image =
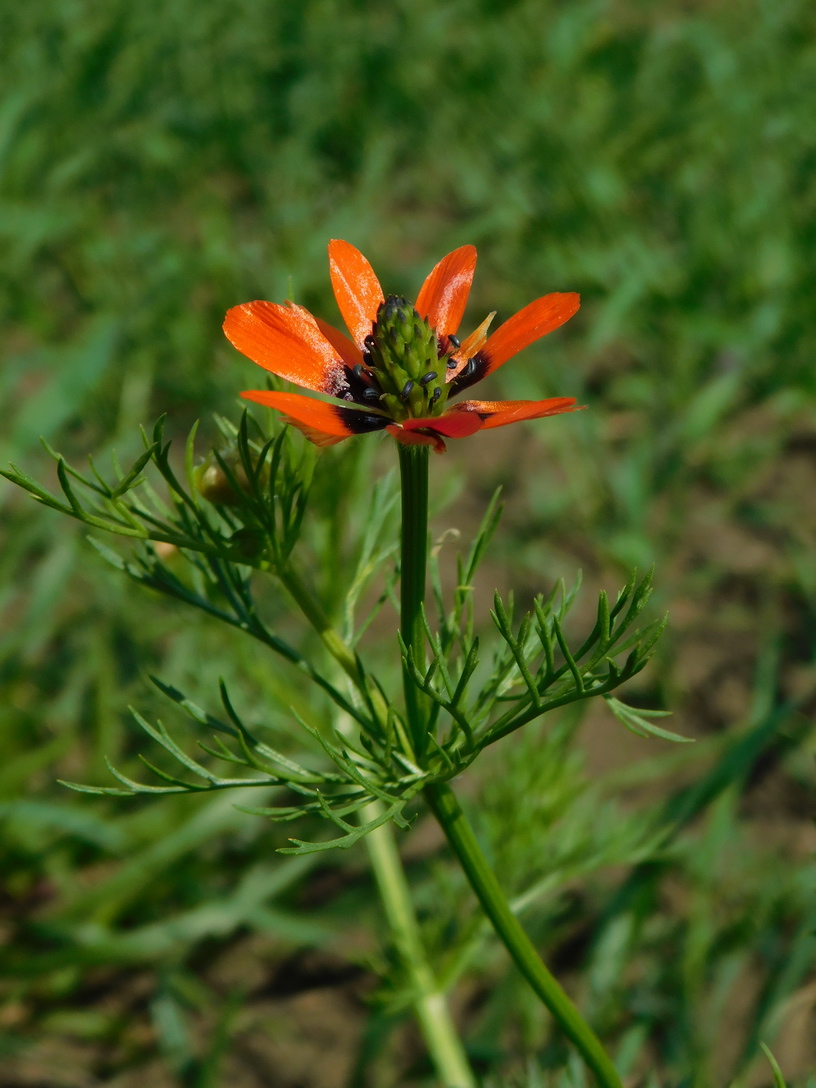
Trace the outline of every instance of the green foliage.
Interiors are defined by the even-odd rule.
[[[285,852],[301,853],[355,845],[365,834],[391,820],[406,829],[402,808],[427,783],[449,779],[467,767],[483,748],[552,710],[613,691],[645,667],[664,623],[632,629],[651,595],[651,574],[638,584],[634,573],[612,607],[602,591],[594,629],[574,651],[569,648],[562,625],[579,588],[567,595],[562,582],[523,619],[517,634],[499,594],[495,594],[493,619],[505,646],[495,655],[487,680],[472,694],[468,687],[480,665],[478,636],[474,635],[472,609],[462,618],[476,572],[500,511],[494,499],[464,561],[451,610],[446,609],[438,575],[435,580],[440,629],[436,633],[424,619],[432,659],[422,670],[399,635],[403,661],[416,688],[430,698],[432,707],[427,723],[431,758],[419,760],[408,740],[407,715],[358,655],[343,643],[303,583],[293,556],[301,533],[312,465],[293,452],[294,440],[285,426],[267,440],[244,413],[238,429],[221,424],[230,442],[229,453],[215,451],[211,465],[195,467],[195,426],[186,442],[186,486],[178,480],[160,419],[150,439],[142,432],[145,451],[109,485],[91,461],[92,477],[82,474],[51,449],[65,502],[13,466],[3,474],[41,503],[96,530],[145,542],[135,561],[127,561],[97,541],[95,550],[131,579],[255,637],[320,688],[357,730],[355,736],[330,724],[327,735],[296,712],[295,716],[335,769],[307,769],[255,737],[238,716],[222,681],[221,696],[228,721],[216,719],[169,685],[153,681],[196,722],[216,734],[213,744],[200,744],[211,758],[250,770],[252,776],[224,777],[182,751],[161,721],[154,727],[134,712],[139,727],[189,773],[182,779],[139,757],[166,785],[144,785],[107,763],[123,788],[66,784],[79,791],[114,796],[161,795],[254,787],[287,789],[299,802],[247,810],[283,822],[311,814],[322,815],[344,834],[318,844],[296,839]],[[345,694],[314,664],[268,628],[255,601],[249,569],[274,575],[293,597],[355,686]],[[380,565],[371,559],[379,541],[371,529],[362,536],[357,570],[372,576]],[[669,737],[616,699],[612,710],[625,725]],[[174,571],[153,545],[168,545],[190,563]],[[384,806],[374,818],[354,826],[345,819],[378,801]],[[348,620],[367,579],[358,573],[343,611]],[[170,501],[163,500],[145,474],[149,466],[164,483]],[[622,666],[614,659],[629,651]]]
[[[547,843],[553,818],[575,864],[556,868],[526,913],[581,988],[612,976],[619,988],[599,1012],[602,1031],[641,1055],[666,1083],[727,1084],[766,1038],[796,1088],[808,1074],[788,1071],[813,960],[812,809],[813,588],[810,452],[813,440],[813,6],[801,0],[743,5],[452,2],[255,4],[54,4],[4,6],[0,122],[0,310],[3,326],[1,454],[41,481],[53,470],[37,445],[41,433],[69,459],[115,443],[124,465],[142,455],[136,425],[166,410],[174,440],[200,415],[205,446],[218,434],[209,419],[257,377],[218,337],[224,309],[247,298],[293,296],[328,316],[325,239],[346,236],[367,251],[389,286],[409,294],[446,247],[475,241],[481,256],[468,322],[497,306],[502,317],[548,289],[581,290],[585,306],[574,324],[496,375],[494,389],[512,396],[578,395],[591,411],[515,438],[509,464],[496,431],[480,447],[452,449],[438,477],[468,473],[458,505],[435,524],[459,526],[467,542],[496,483],[508,485],[504,529],[463,608],[510,582],[520,603],[581,566],[594,592],[658,561],[657,616],[670,607],[674,620],[649,668],[624,693],[646,723],[641,706],[669,706],[695,744],[663,749],[582,718],[560,748],[544,742],[534,722],[481,760],[506,787],[485,836],[496,856],[522,856],[524,843]],[[211,965],[221,947],[253,976],[241,935],[259,933],[275,948],[327,941],[341,915],[369,920],[369,888],[355,886],[354,852],[319,855],[345,891],[308,911],[311,858],[268,861],[275,830],[234,810],[231,795],[165,797],[160,806],[70,797],[53,780],[107,781],[103,757],[136,779],[144,736],[123,713],[130,701],[148,722],[165,713],[141,673],[160,673],[202,707],[215,701],[218,674],[269,745],[300,764],[330,762],[314,743],[305,752],[290,705],[307,721],[329,726],[337,703],[298,669],[270,669],[263,639],[225,638],[205,610],[187,612],[94,564],[66,522],[4,485],[0,492],[0,778],[4,925],[13,927],[2,956],[2,1062],[11,1080],[21,1053],[58,1054],[51,1066],[111,1080],[157,1052],[180,1084],[191,1050],[216,1069],[219,1033],[181,1045],[158,1004],[154,1037],[138,1002],[71,1027],[59,1011],[101,1007],[99,973],[126,963],[142,970],[171,956],[206,980],[197,1004],[176,977],[155,982],[194,1029],[225,992]],[[370,445],[332,451],[315,470],[305,564],[348,645],[375,645],[389,587],[373,600],[362,584],[389,564],[387,489]],[[532,1053],[548,1075],[566,1061],[481,935],[456,962],[483,1003],[468,1021],[472,1048],[487,1069],[524,1066]],[[442,860],[413,863],[411,877],[442,953],[462,921],[465,893]],[[549,780],[532,755],[567,766],[556,808],[518,806],[519,765],[508,753],[524,740],[529,788]],[[320,650],[277,592],[260,591],[265,627],[288,645]],[[658,860],[634,867],[621,846],[662,815],[681,830]],[[392,1080],[391,1019],[364,1052],[385,1083]],[[702,852],[710,804],[729,792],[734,798]],[[205,556],[196,593],[226,610]],[[187,752],[205,732],[181,716],[173,734]],[[722,1058],[724,1036],[743,1042],[740,1058]],[[615,809],[594,809],[587,776]],[[236,1084],[259,1076],[239,1054]],[[239,804],[278,804],[253,787]],[[56,474],[47,490],[70,507]],[[586,935],[609,917],[597,947]],[[445,567],[444,583],[471,584]],[[365,561],[357,534],[372,532]],[[139,557],[122,560],[142,577]]]
[[[442,614],[439,634],[426,627],[432,655],[427,671],[421,672],[403,643],[403,654],[417,688],[432,699],[432,722],[435,726],[440,710],[450,717],[450,727],[439,749],[451,768],[460,767],[462,755],[472,758],[484,748],[552,710],[592,697],[604,696],[633,677],[646,665],[666,621],[655,621],[640,629],[631,629],[651,595],[651,574],[637,584],[634,573],[611,609],[605,591],[600,593],[597,622],[587,638],[572,651],[563,632],[563,622],[579,588],[567,595],[562,581],[545,599],[542,595],[534,600],[534,612],[526,613],[514,634],[512,618],[497,592],[494,597],[493,621],[505,645],[494,656],[490,675],[479,691],[467,698],[469,683],[479,665],[479,639],[475,635],[462,649],[458,668],[452,668],[443,647],[459,643],[459,636],[452,625],[459,618],[455,606],[451,615]],[[670,739],[681,739],[648,725],[643,717],[617,700],[609,700],[614,713],[625,724]],[[470,597],[473,585],[460,581],[456,591],[462,597]],[[483,553],[483,539],[478,536],[472,550],[475,557]],[[617,665],[615,657],[628,650],[624,665]],[[467,569],[475,575],[475,563],[470,562]]]

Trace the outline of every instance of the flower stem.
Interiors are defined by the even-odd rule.
[[[376,686],[368,684],[360,661],[354,651],[331,624],[322,607],[293,566],[289,564],[278,573],[281,580],[303,613],[320,637],[326,649],[340,666],[369,705],[380,726],[384,726],[388,718],[388,707],[381,693]],[[401,722],[397,721],[396,730],[406,755],[413,761],[415,757],[411,743]]]
[[[446,1088],[476,1088],[476,1083],[449,1011],[444,994],[440,989],[426,958],[405,875],[390,825],[384,824],[370,832],[365,839],[379,892],[401,963],[408,976],[413,993],[413,1007],[440,1082]],[[380,802],[373,802],[361,815],[362,820],[373,818],[381,811]]]
[[[412,654],[416,668],[425,671],[425,631],[422,612],[425,596],[428,536],[428,470],[429,446],[398,444],[401,478],[402,521],[401,540],[401,597],[400,630],[406,646]],[[421,762],[427,747],[425,700],[414,684],[407,666],[403,664],[403,679],[407,719],[416,758]]]
[[[370,831],[365,840],[378,890],[400,959],[412,985],[412,1005],[429,1053],[443,1088],[476,1088],[476,1083],[448,1008],[444,993],[439,987],[427,959],[413,907],[409,888],[390,825],[384,824]],[[332,626],[322,609],[294,568],[288,566],[280,576],[306,617],[318,633],[331,654],[362,693],[366,691],[364,676],[355,654]],[[374,689],[369,691],[373,709],[384,722],[388,711],[378,691]],[[372,801],[358,816],[362,823],[372,820],[383,811],[380,802]],[[413,755],[405,737],[408,756]]]
[[[291,564],[287,564],[279,573],[281,580],[306,618],[318,634],[329,652],[356,686],[362,690],[364,686],[359,662],[354,652],[344,641],[331,624],[321,605],[315,598],[298,573]]]
[[[494,929],[528,983],[551,1013],[563,1032],[572,1041],[602,1088],[622,1088],[622,1082],[599,1040],[560,985],[544,964],[520,923],[512,911],[495,875],[490,867],[456,798],[449,786],[443,782],[425,786],[424,795],[447,838]]]

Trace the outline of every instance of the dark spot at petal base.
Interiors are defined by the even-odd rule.
[[[353,434],[361,434],[368,433],[385,428],[391,421],[388,417],[372,414],[362,411],[334,406],[335,411],[345,427]]]
[[[451,382],[451,396],[456,394],[478,382],[485,376],[489,368],[489,358],[483,351],[479,351],[470,359],[462,370]]]

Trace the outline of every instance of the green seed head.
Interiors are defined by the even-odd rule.
[[[389,296],[380,306],[369,343],[370,365],[383,391],[383,404],[395,419],[416,418],[440,414],[447,399],[446,378],[446,357],[440,359],[436,331],[417,312],[411,303],[399,296]]]

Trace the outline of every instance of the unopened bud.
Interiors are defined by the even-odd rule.
[[[222,464],[211,455],[195,469],[193,475],[195,487],[199,494],[209,502],[226,506],[241,506],[244,500],[240,490],[247,486],[247,476],[236,452],[222,455],[223,464],[229,467],[229,475],[225,470]]]

